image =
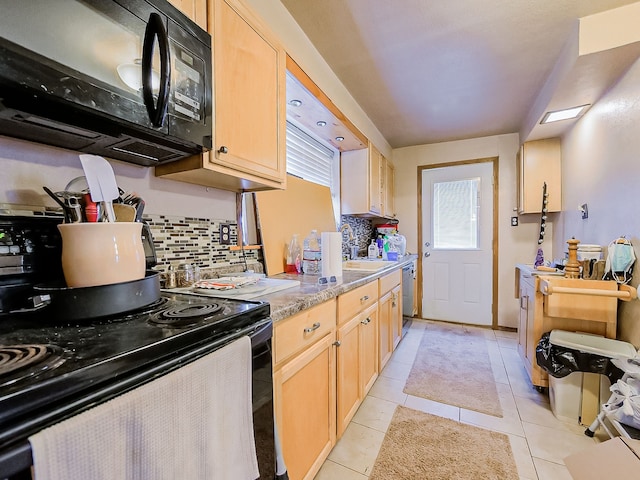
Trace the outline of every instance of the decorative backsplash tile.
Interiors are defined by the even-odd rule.
[[[371,220],[364,218],[346,215],[341,215],[341,225],[345,223],[350,225],[355,235],[360,256],[366,255],[367,249],[373,236],[374,229]],[[343,239],[343,254],[349,254],[349,249],[347,246],[345,241]],[[346,232],[343,233],[343,237],[346,241]]]
[[[241,271],[247,268],[256,269],[255,264],[260,262],[262,256],[259,250],[231,251],[229,245],[221,245],[220,240],[220,223],[230,224],[231,230],[231,245],[237,245],[237,224],[226,220],[158,215],[145,215],[144,219],[149,225],[153,238],[157,259],[157,265],[156,270],[165,271],[171,265],[177,268],[179,264],[188,263],[200,267],[201,271],[209,269],[219,269],[223,267],[238,267],[230,269]]]

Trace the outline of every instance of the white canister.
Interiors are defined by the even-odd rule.
[[[62,237],[62,267],[67,287],[86,287],[118,283],[142,279],[145,275],[145,254],[141,238],[142,222],[90,222],[62,224],[57,225]]]

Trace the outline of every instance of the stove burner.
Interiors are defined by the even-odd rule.
[[[166,326],[178,326],[182,327],[194,324],[203,318],[218,312],[224,307],[215,303],[203,303],[201,304],[194,304],[174,306],[166,309],[153,316],[150,322]]]
[[[27,344],[21,345],[0,346],[0,386],[4,386],[25,378],[31,377],[43,372],[55,368],[64,362],[64,358],[62,358],[62,349],[53,345],[39,344]]]

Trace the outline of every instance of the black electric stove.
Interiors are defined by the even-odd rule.
[[[160,292],[149,304],[122,313],[67,321],[57,308],[56,315],[49,315],[47,307],[23,308],[26,298],[38,297],[32,287],[41,282],[60,281],[56,257],[59,253],[55,227],[60,220],[3,216],[0,211],[0,247],[4,238],[16,245],[8,255],[22,255],[19,263],[4,257],[11,270],[0,268],[0,397],[0,478],[22,475],[32,461],[28,437],[46,427],[70,417],[176,369],[246,335],[252,339],[254,377],[260,368],[271,374],[271,346],[272,326],[269,303],[231,300]],[[257,410],[265,410],[254,400],[254,424]],[[268,407],[267,421],[273,422],[271,403]],[[265,398],[264,392],[254,392],[254,398]],[[259,478],[275,478],[270,474]],[[266,396],[271,402],[272,394]]]
[[[269,304],[242,302],[183,295],[169,295],[163,293],[160,299],[149,307],[110,318],[96,320],[86,319],[67,324],[57,321],[51,323],[47,318],[37,315],[17,316],[0,322],[0,447],[17,433],[12,426],[28,413],[83,394],[85,390],[94,390],[123,376],[148,371],[150,366],[195,350],[202,344],[210,345],[218,340],[225,341],[239,332],[261,325],[269,315]]]

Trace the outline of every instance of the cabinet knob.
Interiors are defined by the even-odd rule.
[[[336,341],[331,344],[334,346],[339,347],[341,346],[341,342],[340,341]]]
[[[218,149],[218,153],[225,154],[229,153],[228,152],[228,148],[226,146],[222,146]]]
[[[364,320],[360,322],[364,325],[365,325],[369,324],[371,321],[372,320],[368,317]]]
[[[318,322],[315,323],[311,326],[313,327],[308,327],[304,329],[304,333],[310,333],[318,329],[322,325]]]
[[[369,301],[369,297],[370,296],[366,295],[360,298],[362,299],[360,299],[361,303],[363,303],[367,301],[368,299]]]

